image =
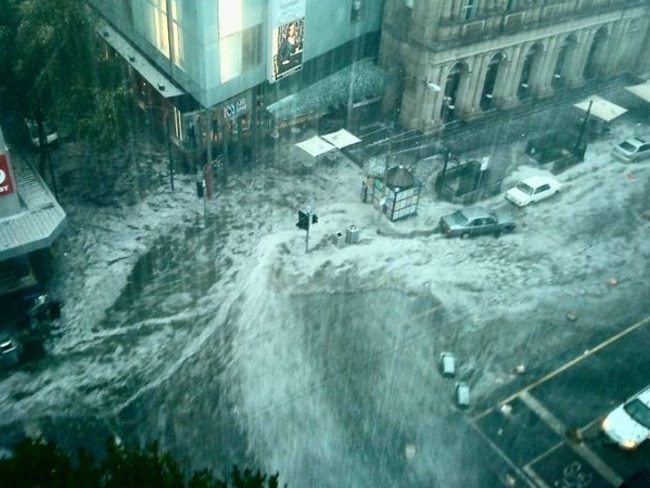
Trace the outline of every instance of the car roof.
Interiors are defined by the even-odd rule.
[[[633,145],[637,145],[645,144],[648,140],[648,138],[644,137],[635,136],[624,141]]]
[[[462,209],[462,213],[469,219],[483,217],[489,217],[491,213],[487,208],[478,206],[474,206],[470,207],[466,207]]]
[[[525,183],[532,187],[537,187],[543,184],[552,182],[554,184],[557,180],[549,176],[543,175],[535,175],[526,178],[521,181]]]

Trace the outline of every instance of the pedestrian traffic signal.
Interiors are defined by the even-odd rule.
[[[313,224],[318,223],[318,216],[314,214],[312,214],[311,219],[311,223]]]
[[[301,229],[308,230],[309,228],[309,216],[305,213],[299,210],[298,215],[298,222],[296,226]]]

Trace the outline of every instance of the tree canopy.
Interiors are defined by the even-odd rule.
[[[26,438],[15,446],[11,457],[0,459],[0,476],[3,486],[11,486],[15,488],[111,488],[279,488],[279,474],[269,476],[257,470],[233,468],[229,479],[225,481],[214,476],[210,470],[204,469],[185,475],[182,469],[169,453],[162,452],[155,441],[144,448],[122,445],[113,438],[108,439],[105,457],[100,462],[86,451],[80,450],[74,459],[55,443],[41,439]]]
[[[102,145],[108,145],[126,134],[127,117],[121,116],[128,107],[129,92],[123,81],[122,65],[112,56],[107,55],[106,48],[96,34],[93,16],[81,0],[3,0],[0,4],[0,61],[7,71],[0,81],[0,93],[3,109],[8,109],[23,117],[36,120],[51,119],[59,126],[63,125],[75,136]]]

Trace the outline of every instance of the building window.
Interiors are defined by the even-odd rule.
[[[362,19],[363,15],[363,0],[352,0],[350,16],[350,21],[353,23],[358,21]]]
[[[508,0],[506,6],[506,12],[510,12],[514,11],[517,7],[517,0]]]
[[[220,77],[222,82],[230,80],[240,75],[242,70],[242,17],[243,13],[241,0],[218,0],[218,24],[220,43]]]
[[[182,68],[183,62],[183,49],[182,30],[180,24],[178,0],[153,0],[154,34],[154,45],[165,57],[169,58],[173,54],[173,59],[176,65]],[[171,31],[172,37],[173,53],[170,52],[170,39],[169,10],[171,10]]]
[[[183,68],[184,61],[183,31],[181,25],[181,21],[179,13],[180,11],[178,4],[179,4],[179,0],[171,0],[172,22],[172,32],[173,58],[176,65]]]
[[[242,31],[242,69],[245,71],[258,65],[261,61],[261,57],[262,25],[260,24]]]
[[[262,39],[262,23],[248,28],[243,28],[243,7],[242,0],[218,0],[218,24],[220,44],[220,76],[221,82],[229,81],[261,63]]]
[[[466,0],[465,4],[463,8],[464,12],[463,13],[463,17],[465,20],[469,20],[474,18],[475,14],[477,0]]]
[[[154,43],[157,49],[168,58],[170,57],[169,44],[169,33],[167,19],[167,0],[154,0]]]

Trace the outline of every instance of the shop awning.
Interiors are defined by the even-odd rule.
[[[590,110],[590,114],[591,114],[607,122],[612,120],[627,112],[628,110],[603,98],[596,95],[593,95],[578,103],[574,104],[574,106],[586,112],[586,111]],[[589,109],[590,103],[591,101],[591,109]]]
[[[362,141],[361,140],[348,131],[344,129],[340,129],[339,131],[328,134],[322,136],[322,139],[330,143],[340,149],[357,143]]]
[[[13,215],[0,219],[0,261],[10,258],[19,256],[51,246],[56,238],[60,235],[64,225],[66,214],[50,191],[45,183],[31,166],[18,158],[11,162],[17,182],[17,189],[23,204],[21,211]]]
[[[97,30],[107,43],[111,45],[136,71],[142,75],[145,80],[165,98],[172,98],[186,93],[180,89],[164,74],[151,63],[123,37],[114,29],[109,25],[103,22],[98,25]]]
[[[641,84],[625,87],[629,91],[646,101],[650,103],[650,80],[649,80]]]
[[[312,156],[315,157],[335,149],[335,146],[324,140],[318,136],[315,136],[302,142],[296,144],[297,148],[298,147]]]

